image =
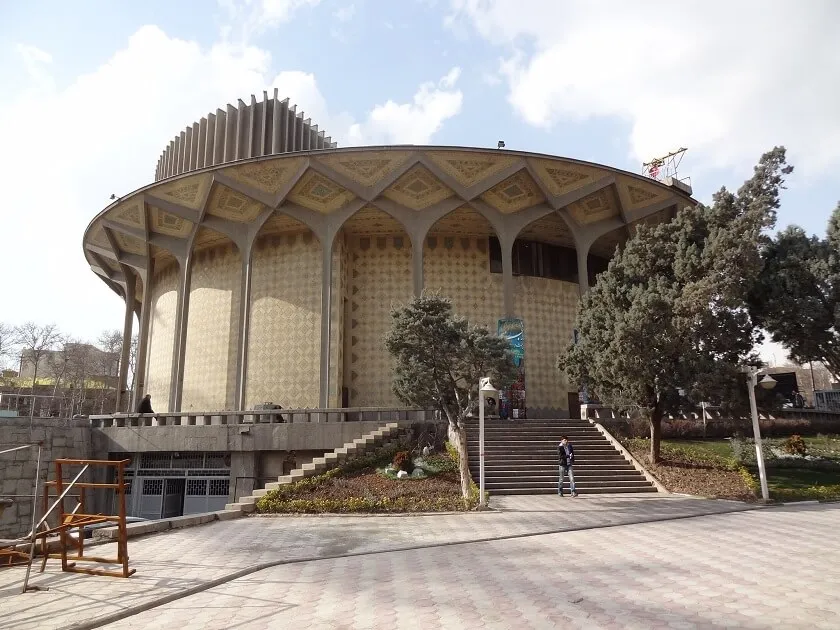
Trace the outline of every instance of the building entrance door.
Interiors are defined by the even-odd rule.
[[[568,400],[569,414],[570,418],[575,419],[580,419],[581,415],[579,395],[577,392],[568,392]]]
[[[185,491],[185,485],[186,479],[182,478],[169,478],[165,480],[165,490],[163,502],[163,507],[162,518],[169,518],[183,515],[183,507]]]

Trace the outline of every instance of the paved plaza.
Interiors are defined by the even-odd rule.
[[[88,627],[129,628],[396,628],[679,628],[702,627],[775,628],[840,628],[840,503],[748,509],[742,504],[661,495],[613,496],[558,499],[552,496],[497,499],[497,511],[485,513],[392,517],[351,516],[251,518],[215,523],[128,542],[136,575],[128,580],[59,573],[56,560],[32,582],[50,590],[19,595],[22,569],[0,570],[0,626],[11,629]],[[150,609],[164,597],[172,601]]]

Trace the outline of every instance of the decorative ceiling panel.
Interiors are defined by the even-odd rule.
[[[490,224],[485,217],[469,206],[464,205],[444,216],[433,225],[429,232],[431,234],[448,234],[462,236],[494,236],[495,232]]]
[[[122,203],[108,213],[107,217],[116,222],[133,227],[144,228],[144,219],[143,215],[144,211],[142,200],[139,198]]]
[[[537,220],[525,227],[519,235],[518,238],[526,240],[532,240],[555,245],[559,245],[574,248],[575,246],[574,238],[565,220],[556,213],[552,214]]]
[[[372,186],[404,165],[412,153],[408,151],[381,151],[377,152],[365,152],[359,155],[341,153],[326,155],[316,160],[363,186]]]
[[[293,202],[312,210],[323,213],[330,213],[336,211],[354,198],[354,194],[328,178],[310,169],[304,175],[289,194],[288,199]]]
[[[617,184],[622,188],[624,195],[623,197],[629,205],[627,210],[633,210],[657,203],[667,198],[670,194],[667,190],[656,185],[639,179],[626,177],[620,177]]]
[[[501,153],[497,154],[485,152],[447,151],[435,151],[427,154],[430,159],[445,173],[454,179],[464,187],[470,187],[507,168],[514,164],[518,158]]]
[[[110,243],[104,231],[103,227],[100,223],[96,223],[91,228],[88,234],[87,240],[93,244],[103,248],[111,249]]]
[[[534,172],[540,179],[545,188],[553,195],[558,196],[574,191],[594,182],[606,173],[597,169],[566,161],[531,158],[529,162]]]
[[[144,242],[134,237],[122,233],[118,231],[114,230],[113,233],[119,247],[122,251],[143,256],[146,252]]]
[[[415,210],[420,210],[453,196],[454,192],[442,183],[422,164],[416,164],[384,192],[384,196],[402,205]]]
[[[545,200],[538,186],[524,168],[483,194],[482,199],[502,213],[509,214],[539,204]]]
[[[366,206],[351,217],[344,223],[343,227],[346,232],[353,234],[401,234],[405,232],[404,227],[395,219],[383,211],[371,206]]]
[[[212,180],[212,176],[208,174],[204,174],[180,179],[154,188],[152,194],[162,199],[196,210],[200,210]]]
[[[260,231],[260,235],[267,234],[308,231],[310,229],[303,223],[287,215],[275,213],[265,222]]]
[[[263,192],[274,195],[280,192],[293,178],[303,164],[304,158],[291,158],[283,157],[274,159],[261,161],[225,169],[220,172],[238,182],[252,186]]]
[[[165,235],[184,238],[189,235],[194,224],[182,218],[162,210],[156,207],[150,207],[151,230],[157,233]]]
[[[212,229],[201,227],[197,232],[194,246],[196,250],[211,247],[221,243],[231,243],[230,239],[225,235]]]
[[[631,234],[635,234],[639,225],[654,226],[663,223],[669,222],[672,218],[672,208],[667,208],[628,225],[631,231]]]
[[[252,222],[260,213],[264,207],[261,203],[241,193],[232,190],[222,185],[217,184],[214,188],[208,207],[208,214],[239,222]]]
[[[619,215],[619,208],[611,187],[598,191],[570,205],[568,209],[571,215],[578,224],[584,225],[608,219]]]
[[[178,264],[176,258],[168,251],[162,248],[152,245],[150,245],[151,254],[154,260],[154,273],[158,274],[167,268],[174,264]]]

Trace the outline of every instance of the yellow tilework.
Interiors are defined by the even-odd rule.
[[[193,262],[186,345],[182,405],[182,411],[233,409],[238,345],[238,324],[239,312],[240,256],[234,246],[228,245],[205,250],[195,255]]]
[[[311,232],[268,236],[259,240],[253,255],[251,320],[249,344],[248,377],[246,385],[246,403],[249,407],[262,402],[273,402],[286,408],[317,407],[319,402],[320,370],[319,366],[321,293],[321,245]]]
[[[152,308],[149,335],[150,335],[146,392],[152,395],[152,407],[159,411],[168,411],[174,344],[175,324],[177,303],[178,267],[173,265],[154,276],[152,291]]]
[[[568,410],[568,384],[564,375],[555,367],[557,356],[566,348],[572,337],[579,294],[578,284],[549,279],[517,276],[514,280],[515,288],[515,314],[524,321],[525,336],[526,388],[526,402],[529,409],[548,408]]]
[[[348,293],[345,339],[348,369],[344,376],[345,385],[350,391],[350,406],[401,406],[392,390],[392,361],[384,345],[384,338],[390,327],[390,309],[392,305],[407,302],[413,295],[410,240],[407,235],[395,236],[374,236],[349,236]]]
[[[490,274],[487,237],[471,237],[437,234],[426,238],[424,250],[424,289],[429,292],[437,292],[452,300],[454,312],[467,318],[471,323],[486,325],[492,332],[496,332],[498,319],[504,314],[502,274]]]

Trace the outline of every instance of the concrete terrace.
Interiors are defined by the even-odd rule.
[[[840,586],[840,505],[830,504],[757,508],[739,503],[657,495],[599,495],[564,500],[554,496],[496,498],[492,512],[417,516],[317,516],[236,519],[129,541],[129,550],[137,575],[126,580],[60,573],[55,559],[32,583],[50,590],[20,595],[23,568],[0,570],[0,603],[4,628],[90,628],[114,621],[113,628],[269,628],[297,626],[316,628],[457,627],[530,628],[563,627],[602,628],[711,627],[717,625],[756,628],[836,628],[840,623],[840,605],[835,596]],[[779,571],[779,549],[795,551]]]

